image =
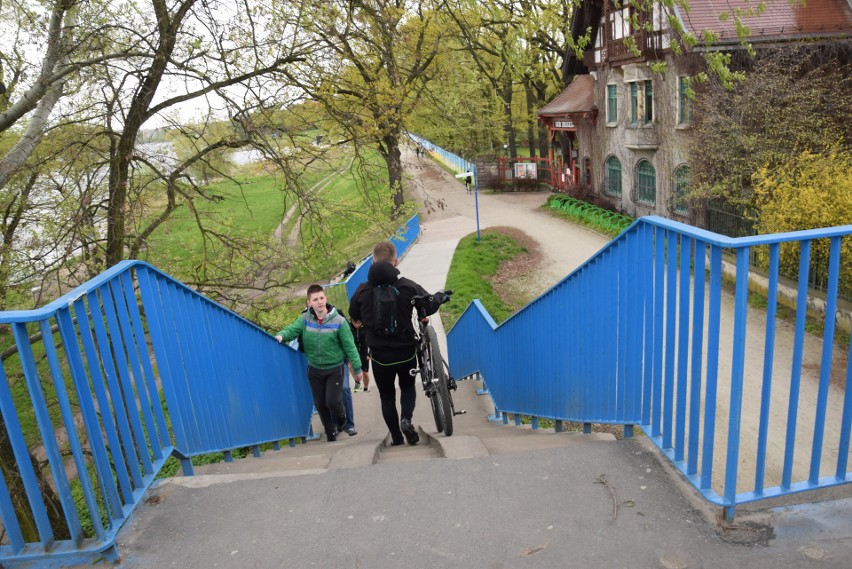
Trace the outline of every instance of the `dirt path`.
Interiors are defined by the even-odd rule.
[[[553,217],[540,209],[550,192],[494,194],[482,191],[478,196],[479,221],[480,229],[497,226],[515,227],[529,235],[538,245],[542,261],[526,283],[537,295],[546,290],[588,259],[608,242],[607,238],[592,231]],[[403,154],[407,172],[412,178],[410,198],[424,202],[421,209],[422,241],[414,253],[419,258],[410,266],[423,266],[422,259],[429,259],[428,269],[418,281],[429,290],[443,288],[444,282],[428,282],[432,275],[446,273],[455,244],[461,237],[476,231],[476,205],[474,197],[465,192],[463,183],[426,158],[417,158],[411,150]],[[742,421],[740,427],[738,493],[754,489],[758,433],[757,420],[761,398],[766,312],[750,309],[748,314]],[[780,484],[785,453],[785,441],[792,370],[793,325],[780,321],[776,327],[775,355],[773,363],[774,379],[771,398],[765,488]],[[793,457],[793,482],[807,479],[811,457],[810,447],[815,435],[815,414],[822,348],[821,339],[808,334],[805,344],[800,392],[795,413],[797,447]],[[731,295],[723,294],[721,346],[713,470],[713,490],[724,493],[724,471],[726,458],[723,447],[727,440],[731,382],[730,353],[732,349],[733,304]],[[844,396],[833,380],[828,399],[820,476],[833,476],[838,460],[837,452]],[[847,367],[844,350],[834,350],[832,375],[843,375]],[[699,449],[702,441],[699,433]]]

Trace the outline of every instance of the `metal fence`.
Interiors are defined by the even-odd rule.
[[[152,267],[139,261],[125,261],[39,310],[0,312],[0,323],[12,331],[2,336],[5,357],[0,368],[0,411],[14,459],[4,463],[0,484],[0,514],[7,541],[0,547],[0,563],[87,563],[100,556],[116,561],[115,536],[171,454],[181,457],[185,472],[191,473],[191,456],[232,449],[306,436],[309,432],[312,402],[304,374],[304,359],[297,351],[282,347],[263,330]],[[30,454],[35,447],[44,447],[47,468],[36,469]]]
[[[336,283],[325,285],[325,291],[330,303],[342,310],[348,315],[350,299],[359,285],[366,281],[369,270],[372,265],[372,254],[358,263],[355,271],[343,281]],[[419,215],[415,214],[393,235],[389,237],[389,241],[395,245],[398,259],[402,259],[420,235]]]
[[[847,388],[852,370],[843,355],[851,348],[835,346],[836,311],[841,260],[841,240],[851,238],[852,226],[734,239],[654,216],[640,219],[574,272],[498,327],[478,301],[472,303],[448,335],[449,362],[457,378],[480,372],[499,412],[562,421],[638,425],[707,499],[724,507],[731,519],[738,504],[852,481],[848,467],[852,421],[852,390]],[[821,340],[806,335],[807,269],[799,281],[794,325],[776,321],[780,247],[786,243],[799,248],[802,266],[807,268],[814,244],[827,241],[830,247],[824,327]],[[768,307],[764,317],[749,316],[748,283],[750,249],[766,246],[769,250]],[[730,251],[736,259],[735,294],[722,291],[722,252]]]

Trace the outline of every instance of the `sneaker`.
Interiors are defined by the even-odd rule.
[[[335,442],[338,432],[336,431],[330,434],[327,434],[327,441],[330,442]]]
[[[370,389],[366,387],[362,390],[365,392],[370,392]]]
[[[400,446],[404,444],[405,442],[403,438],[399,438],[401,439],[391,441],[390,446]]]
[[[347,431],[345,431],[350,437],[358,434],[356,429],[353,427],[351,428],[345,430]]]
[[[363,390],[363,386],[361,382],[355,382],[355,385],[353,389],[353,392],[360,392]]]
[[[347,422],[347,417],[344,413],[344,415],[340,417],[338,417],[337,424],[337,432],[341,432],[345,430],[345,426]]]
[[[400,427],[402,431],[405,438],[409,445],[416,445],[419,441],[419,435],[416,430],[411,423],[410,419],[403,418],[400,423]]]

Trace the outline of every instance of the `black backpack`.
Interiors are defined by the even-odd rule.
[[[397,314],[397,305],[399,294],[399,290],[395,287],[391,285],[377,285],[373,291],[373,305],[374,321],[373,332],[379,336],[392,336],[396,334],[398,329]]]

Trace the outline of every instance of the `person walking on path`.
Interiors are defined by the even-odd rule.
[[[373,248],[373,263],[368,273],[368,279],[357,288],[350,303],[350,315],[356,325],[364,326],[373,366],[373,374],[380,396],[382,415],[391,435],[391,445],[403,445],[404,439],[412,446],[419,442],[419,435],[411,423],[416,401],[416,391],[413,372],[417,365],[415,350],[416,342],[412,319],[412,301],[413,296],[430,295],[425,289],[415,282],[400,276],[395,246],[389,242],[381,242]],[[380,287],[388,287],[393,290],[396,297],[394,305],[395,327],[392,333],[380,329],[376,306],[376,290]],[[442,292],[431,296],[426,306],[426,313],[430,315],[435,313],[444,299]],[[400,412],[397,411],[395,382],[398,378],[400,392]]]
[[[468,173],[468,174],[465,178],[465,185],[466,193],[469,194],[471,193],[472,183],[473,182],[472,177],[470,173]]]
[[[279,332],[276,336],[278,343],[289,342],[301,337],[309,364],[307,374],[313,396],[313,400],[329,442],[336,440],[337,433],[346,426],[347,416],[342,401],[344,359],[348,358],[352,364],[356,381],[361,379],[361,362],[348,323],[327,300],[323,287],[314,283],[307,290],[308,306],[294,322]]]

